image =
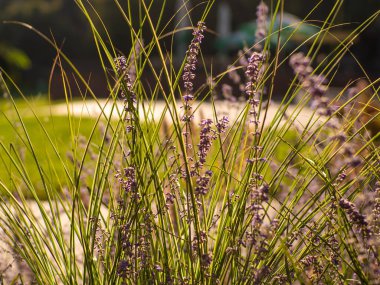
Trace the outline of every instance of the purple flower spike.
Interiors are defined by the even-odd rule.
[[[256,45],[255,46],[256,50],[262,50],[263,47],[261,41],[266,37],[267,33],[267,29],[266,24],[267,26],[268,7],[262,0],[261,2],[257,8],[256,16],[257,16],[256,22],[256,26],[255,41]]]
[[[183,97],[184,103],[183,107],[186,113],[191,110],[191,106],[190,102],[195,99],[192,94],[193,88],[193,80],[195,79],[195,75],[194,71],[196,70],[197,58],[199,54],[200,50],[200,45],[204,36],[203,34],[206,27],[203,22],[198,22],[197,26],[193,32],[193,39],[188,47],[186,61],[183,72],[182,78],[184,82],[185,94]],[[185,114],[182,119],[183,121],[187,122],[191,120],[192,116]]]

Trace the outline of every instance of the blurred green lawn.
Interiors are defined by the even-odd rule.
[[[38,192],[43,190],[42,180],[37,166],[36,159],[41,169],[45,172],[43,176],[50,188],[60,191],[64,185],[68,184],[67,176],[65,168],[71,173],[73,171],[72,154],[77,149],[78,138],[81,136],[85,138],[89,137],[93,128],[96,123],[96,118],[85,118],[62,116],[56,116],[50,112],[50,104],[48,100],[42,97],[31,98],[29,104],[21,99],[15,101],[18,112],[22,116],[20,120],[14,107],[10,100],[4,99],[0,101],[0,142],[1,146],[0,153],[0,181],[12,189],[16,187],[24,188],[23,184],[25,184],[16,166],[10,161],[13,159],[20,168],[24,176],[29,178],[31,184],[35,186]],[[95,131],[92,142],[100,142],[100,131]],[[31,148],[28,142],[28,137],[32,145],[36,158],[34,158]],[[43,197],[45,193],[40,193]],[[8,151],[12,159],[7,153]],[[36,115],[33,114],[33,109]],[[63,102],[56,102],[55,104]]]
[[[14,191],[16,186],[23,191],[29,189],[21,177],[26,177],[33,186],[40,197],[46,197],[39,168],[43,170],[43,175],[45,182],[51,190],[61,191],[69,182],[67,172],[74,178],[74,166],[72,157],[76,156],[77,160],[81,160],[84,146],[78,148],[79,138],[82,138],[82,144],[87,142],[98,119],[89,116],[79,117],[60,115],[54,115],[52,111],[56,105],[64,103],[61,101],[49,102],[47,97],[40,97],[28,98],[28,103],[21,99],[16,100],[15,104],[22,120],[22,124],[18,116],[15,108],[10,99],[0,99],[0,181]],[[284,160],[292,149],[287,144],[281,141],[277,146],[273,157],[275,161],[280,162]],[[297,132],[289,129],[282,138],[292,144],[297,142]],[[91,141],[92,148],[96,149],[102,138],[97,126]],[[35,158],[28,141],[28,136],[32,145],[35,154]],[[272,175],[270,170],[267,178]],[[20,168],[18,170],[15,164]]]

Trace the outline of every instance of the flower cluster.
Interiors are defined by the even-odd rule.
[[[301,52],[300,53],[296,53],[291,56],[289,63],[292,68],[298,79],[301,83],[303,88],[305,88],[311,95],[315,99],[320,98],[325,95],[327,90],[327,86],[325,85],[326,79],[323,75],[317,75],[313,74],[313,69],[310,65],[312,60]]]
[[[200,229],[199,236],[195,236],[192,241],[191,247],[194,254],[195,255],[198,253],[201,248],[207,241],[208,237],[206,232]]]
[[[236,101],[236,99],[233,95],[233,90],[232,86],[231,86],[227,84],[223,84],[222,87],[222,95],[223,99],[225,99],[234,102],[232,101]]]
[[[228,75],[230,79],[231,79],[234,84],[239,84],[241,82],[241,78],[237,71],[235,66],[234,65],[230,65],[229,67],[228,65]]]
[[[323,272],[323,267],[317,255],[308,255],[300,261],[303,264],[305,272],[308,278],[312,280],[313,281],[318,280],[318,278]]]
[[[333,234],[328,240],[328,244],[330,245],[328,248],[329,256],[331,261],[334,265],[338,265],[340,264],[339,251],[339,243],[335,236]]]
[[[212,175],[212,171],[206,171],[205,175],[199,175],[196,181],[195,193],[198,195],[206,195],[207,193],[208,192],[210,179]]]
[[[127,61],[125,57],[126,56],[120,56],[114,59],[116,70],[118,74],[122,79],[122,82],[126,90],[130,97],[128,99],[123,89],[121,92],[121,96],[124,100],[125,107],[126,111],[130,111],[131,110],[130,105],[131,102],[132,104],[136,102],[136,95],[133,89],[133,83],[131,79],[131,77],[129,73]]]
[[[150,242],[153,229],[151,212],[146,208],[142,209],[144,214],[142,220],[138,222],[134,230],[131,222],[125,221],[125,215],[122,214],[117,220],[119,228],[119,237],[122,253],[122,257],[118,263],[117,272],[118,276],[124,279],[129,279],[138,276],[151,266],[151,246]]]
[[[252,197],[257,204],[261,204],[268,201],[268,193],[269,189],[268,185],[264,184],[265,185],[261,185],[257,190],[253,191],[252,196]]]
[[[254,93],[259,76],[261,66],[264,60],[264,58],[263,54],[254,51],[250,57],[249,56],[247,68],[245,74],[247,78],[247,82],[245,87],[245,91],[248,97],[251,97]]]
[[[110,236],[109,232],[102,227],[101,220],[99,219],[90,218],[89,220],[93,225],[93,232],[95,232],[94,241],[94,246],[97,251],[99,258],[103,260],[104,256],[106,248],[105,248]]]
[[[139,200],[140,196],[138,192],[137,191],[137,185],[135,169],[134,167],[128,167],[124,169],[124,174],[122,175],[120,171],[117,171],[116,175],[115,176],[120,184],[123,191],[127,194],[131,194],[133,199],[138,200]]]
[[[249,58],[248,57],[248,62],[245,73],[247,81],[245,87],[245,92],[248,98],[248,103],[251,105],[250,114],[252,116],[251,123],[255,123],[255,134],[259,134],[258,129],[259,122],[257,108],[260,102],[258,98],[257,98],[259,93],[257,90],[257,83],[260,75],[260,71],[263,64],[264,58],[265,60],[263,53],[253,52]]]
[[[354,225],[358,227],[359,230],[363,236],[364,240],[368,238],[370,234],[370,230],[368,228],[368,224],[364,215],[360,214],[355,205],[351,202],[350,202],[346,199],[343,198],[339,200],[339,206],[348,214],[350,222]]]
[[[312,73],[313,69],[310,65],[311,61],[309,57],[307,57],[301,52],[293,54],[290,58],[289,63],[289,64],[292,68],[295,74],[297,74],[297,78],[298,78],[300,82],[302,82],[308,78]]]
[[[143,48],[143,41],[141,38],[140,40],[136,40],[136,44],[135,42],[133,53],[132,51],[130,60],[131,64],[128,70],[128,75],[130,79],[131,82],[135,82],[137,76],[136,71],[136,65],[135,63],[136,61],[139,57]]]
[[[200,262],[202,268],[205,269],[209,268],[212,262],[213,258],[212,254],[210,253],[204,253],[206,254],[202,254]]]
[[[263,47],[261,41],[266,37],[267,31],[267,26],[268,7],[262,0],[257,7],[256,17],[257,16],[256,22],[255,43],[255,49],[258,50],[262,50]]]
[[[117,271],[118,276],[122,277],[123,278],[129,278],[133,273],[133,256],[134,248],[132,242],[130,241],[131,233],[131,227],[129,223],[124,223],[121,225],[119,225],[119,238],[122,250],[123,250],[124,254],[124,258],[120,260],[118,264]],[[118,219],[115,221],[119,222]]]
[[[258,182],[262,181],[261,177],[257,179],[252,177],[250,183],[249,187],[251,190],[251,204],[249,205],[249,209],[252,214],[253,218],[252,223],[253,227],[258,230],[261,226],[263,224],[264,214],[264,210],[263,203],[267,202],[268,200],[268,195],[269,189],[268,185],[264,184],[260,186],[257,186]]]
[[[228,126],[229,121],[227,116],[223,116],[222,119],[221,119],[216,123],[216,127],[219,134],[224,133],[226,130]]]
[[[203,165],[206,161],[206,157],[211,147],[212,143],[212,141],[216,139],[215,131],[211,128],[212,123],[213,123],[211,119],[203,119],[200,124],[201,128],[200,133],[200,140],[198,146],[198,156],[199,160],[198,163],[197,168],[202,168]]]
[[[197,26],[193,32],[193,38],[188,48],[186,58],[186,62],[184,68],[184,72],[182,78],[184,82],[185,94],[183,97],[184,103],[184,108],[186,112],[191,109],[190,103],[194,98],[192,93],[193,89],[193,81],[195,77],[194,71],[196,70],[197,58],[199,54],[200,50],[200,45],[204,36],[204,30],[207,28],[203,22],[198,22]],[[189,119],[187,115],[183,118]]]

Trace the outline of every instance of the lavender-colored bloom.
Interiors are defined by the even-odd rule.
[[[323,271],[323,267],[317,255],[309,255],[300,261],[304,266],[305,271],[307,275],[310,279],[318,277]]]
[[[192,241],[192,246],[191,244],[192,249],[195,254],[198,252],[200,245],[205,243],[207,240],[207,234],[206,232],[201,230],[199,233],[199,236],[195,236]]]
[[[132,269],[132,265],[130,261],[126,260],[121,260],[118,264],[117,273],[119,277],[126,278],[131,274]]]
[[[115,176],[120,184],[123,190],[127,193],[137,194],[137,184],[135,171],[134,167],[128,167],[124,169],[124,173],[123,175],[118,171],[116,175]]]
[[[262,185],[256,190],[252,193],[253,197],[253,199],[260,203],[267,202],[268,200],[268,196],[269,188],[267,184],[263,184],[265,185]]]
[[[222,87],[222,94],[223,98],[224,98],[231,101],[236,101],[236,99],[237,98],[233,97],[233,88],[229,85],[227,84],[223,84]]]
[[[175,194],[170,193],[166,193],[165,195],[166,197],[166,201],[165,199],[166,204],[165,204],[167,208],[171,205],[175,204],[174,203],[175,198]]]
[[[206,195],[207,193],[208,192],[210,179],[212,175],[212,172],[210,171],[206,171],[206,174],[198,177],[196,181],[196,185],[195,192],[197,195]]]
[[[207,254],[202,254],[201,259],[201,267],[203,268],[207,268],[211,265],[213,258],[212,254],[210,253],[205,253]]]
[[[231,79],[234,84],[239,84],[241,82],[241,78],[237,71],[236,72],[236,67],[232,65],[230,66],[228,66],[228,75],[230,79]]]
[[[356,167],[362,164],[362,159],[360,157],[356,156],[355,156],[351,158],[350,158],[347,160],[348,164],[352,167]]]
[[[252,108],[257,107],[259,105],[260,101],[258,99],[252,98],[250,99],[248,100],[250,101],[248,101]],[[252,110],[250,111],[250,115],[257,115],[257,113],[253,113],[256,111]]]
[[[248,65],[245,74],[248,80],[246,84],[245,89],[246,94],[250,97],[254,94],[254,92],[258,79],[261,66],[264,60],[264,58],[263,54],[257,52],[253,52],[251,56],[249,57],[248,61]]]
[[[192,101],[194,98],[194,96],[190,94],[187,94],[183,96],[184,101],[187,102]]]
[[[155,264],[154,267],[155,270],[159,272],[163,272],[163,271],[162,267],[158,264]]]
[[[246,160],[248,164],[249,163],[262,162],[266,162],[268,161],[267,158],[249,158]]]
[[[313,99],[323,97],[327,90],[326,82],[326,78],[322,75],[313,75],[313,68],[310,66],[311,62],[310,58],[306,56],[302,53],[295,53],[290,57],[289,63],[297,77],[303,88],[304,88],[315,98]]]
[[[131,82],[135,82],[136,78],[136,67],[135,63],[139,56],[143,47],[143,41],[141,38],[140,40],[136,40],[134,47],[134,50],[131,55],[130,61],[131,63],[129,68],[128,69],[128,74],[131,81]]]
[[[131,109],[129,102],[131,100],[132,104],[136,102],[136,95],[134,91],[133,90],[133,83],[130,76],[128,72],[128,67],[126,58],[124,56],[120,56],[114,59],[116,70],[119,76],[122,77],[122,82],[126,90],[130,97],[128,99],[123,89],[121,92],[121,96],[124,100],[125,108],[126,111],[130,111]]]
[[[325,94],[327,90],[327,86],[325,85],[326,81],[326,80],[325,76],[321,75],[312,75],[308,77],[308,80],[304,81],[302,85],[305,89],[308,89],[309,93],[314,97],[321,97]]]
[[[289,62],[289,64],[297,75],[298,79],[302,82],[305,78],[309,77],[313,71],[312,67],[310,65],[310,58],[305,56],[301,51],[300,53],[296,53],[291,56]]]
[[[206,195],[208,191],[208,185],[210,178],[207,176],[201,176],[197,178],[196,182],[197,184],[195,189],[195,193],[198,195]]]
[[[341,184],[344,180],[345,178],[346,180],[347,175],[345,170],[343,170],[338,176],[335,183],[337,185]]]
[[[198,152],[200,168],[206,161],[206,157],[211,147],[212,141],[216,138],[215,133],[215,132],[211,127],[212,123],[212,119],[203,119],[200,124],[201,128],[200,135],[200,141],[198,145],[198,148],[199,152]]]
[[[364,215],[360,214],[355,205],[351,202],[346,199],[343,198],[339,200],[339,206],[348,214],[350,222],[354,225],[358,227],[360,231],[364,238],[368,238],[370,234],[370,230],[368,228],[368,224]]]
[[[262,50],[263,47],[261,41],[265,38],[267,33],[267,29],[266,24],[267,26],[268,6],[262,1],[261,1],[257,8],[256,16],[257,16],[256,22],[255,45],[255,49],[258,50]]]
[[[182,78],[184,82],[185,94],[183,97],[184,103],[183,107],[186,112],[191,109],[190,103],[194,98],[192,94],[193,88],[193,80],[195,79],[195,75],[194,71],[196,70],[197,58],[200,51],[200,45],[204,37],[203,33],[206,28],[205,24],[199,21],[197,26],[193,32],[193,38],[188,48],[187,53],[186,61],[183,72]],[[191,120],[191,117],[184,117],[183,119]]]
[[[127,69],[127,62],[125,56],[120,56],[114,59],[116,70],[118,73],[119,74],[123,74]]]
[[[181,119],[183,122],[189,122],[195,117],[192,115],[186,115],[186,114],[182,116]]]
[[[227,116],[223,116],[222,119],[220,119],[216,125],[217,130],[219,134],[224,133],[226,130],[228,126],[229,121]]]

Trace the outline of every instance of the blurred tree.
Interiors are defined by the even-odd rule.
[[[54,12],[58,10],[62,7],[63,0],[35,0],[31,1],[19,0],[4,0],[0,2],[0,15],[2,18],[5,16],[12,18],[12,17],[21,15],[30,16],[36,13],[42,14],[46,14]]]
[[[63,0],[35,0],[31,1],[17,0],[4,0],[0,2],[0,20],[8,20],[12,19],[16,17],[31,17],[37,14],[48,14],[59,10],[62,6]],[[2,38],[0,41],[0,59],[7,65],[9,70],[14,73],[16,69],[26,70],[30,68],[32,63],[29,57],[22,49],[18,48],[9,42]]]
[[[30,68],[31,66],[31,61],[29,57],[20,49],[14,47],[6,43],[2,42],[0,42],[0,56],[9,66],[13,66],[20,69],[25,70]]]
[[[76,0],[0,0],[0,23],[4,20],[14,20],[27,23],[48,36],[53,36],[56,41],[76,64],[93,74],[98,68],[96,64],[97,52],[92,39],[91,29],[84,16],[75,4]],[[31,62],[36,63],[34,69],[21,72],[23,84],[36,87],[38,81],[45,82],[49,74],[55,53],[53,49],[34,33],[14,25],[8,25],[0,24],[0,65],[8,70],[14,72],[30,68]],[[131,47],[130,30],[128,25],[115,4],[113,0],[90,0],[83,2],[94,6],[104,22],[115,45],[118,53],[127,53]],[[153,1],[150,11],[153,22],[157,22],[163,3],[166,3],[160,26],[161,29],[171,20],[172,20],[163,33],[167,33],[174,30],[178,17],[173,20],[173,16],[178,10],[176,3],[185,3],[192,8],[190,11],[192,24],[196,24],[200,17],[207,1],[202,0],[145,0],[146,4]],[[260,0],[215,0],[216,6],[223,2],[231,7],[231,30],[235,31],[245,22],[249,22],[255,20],[256,7]],[[379,7],[379,0],[345,0],[338,22],[353,22],[353,26],[369,16],[370,11],[376,11]],[[378,35],[379,25],[373,28],[371,33],[367,33],[368,42],[363,40],[363,46],[359,56],[366,67],[371,64],[373,72],[378,73],[378,64],[380,60]],[[285,10],[303,19],[311,9],[315,7],[319,0],[286,0],[285,5]],[[133,25],[137,30],[139,27],[139,18],[142,14],[141,0],[120,0],[120,5],[125,8],[130,5]],[[311,16],[311,20],[324,20],[337,0],[323,0],[321,4]],[[207,33],[207,38],[202,45],[202,53],[209,54],[215,52],[214,41],[217,37],[211,33]],[[208,15],[207,26],[210,30],[219,31],[216,26],[218,14],[213,12]],[[144,25],[141,36],[148,42],[152,35],[148,24]],[[169,49],[172,43],[171,38],[167,36],[163,41],[163,46]],[[192,33],[188,32],[189,38],[181,44],[186,47],[191,38]],[[269,4],[277,1],[263,0]],[[96,15],[92,14],[96,22]],[[371,45],[366,44],[371,40]]]

